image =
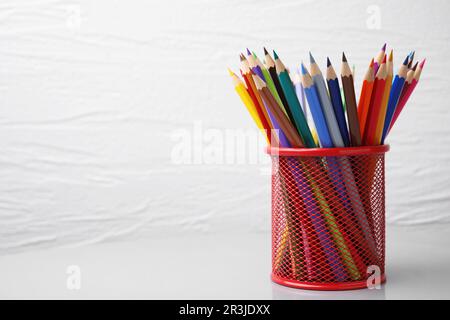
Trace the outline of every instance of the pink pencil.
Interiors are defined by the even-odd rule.
[[[381,49],[378,55],[374,61],[373,69],[374,71],[374,76],[376,75],[381,64],[385,55],[386,47],[386,42]]]

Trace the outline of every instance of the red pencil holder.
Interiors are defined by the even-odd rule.
[[[276,148],[268,148],[267,152],[272,156],[272,280],[279,284],[296,288],[318,290],[340,290],[366,288],[369,279],[379,276],[379,282],[385,282],[385,194],[384,155],[389,149],[388,145],[368,147],[300,149]]]

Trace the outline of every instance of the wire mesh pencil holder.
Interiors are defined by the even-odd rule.
[[[368,147],[303,149],[268,148],[267,152],[272,158],[272,279],[275,283],[296,288],[318,290],[341,290],[367,288],[367,280],[377,274],[381,283],[385,282],[385,179],[384,155],[389,149],[388,145]]]

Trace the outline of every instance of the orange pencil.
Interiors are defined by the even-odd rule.
[[[374,81],[374,73],[373,69],[374,65],[374,59],[372,58],[368,69],[365,75],[361,91],[360,98],[358,104],[358,118],[360,125],[361,136],[363,136],[369,108],[370,103],[373,89]]]
[[[380,112],[378,116],[376,127],[374,141],[373,141],[375,145],[379,145],[381,141],[386,114],[388,102],[392,85],[393,75],[393,50],[391,50],[389,56],[386,66],[387,70],[387,74],[385,87],[384,91],[381,105]]]
[[[247,86],[247,90],[255,106],[255,108],[260,119],[263,127],[266,132],[267,137],[271,142],[271,129],[273,129],[273,126],[268,115],[267,111],[257,90],[252,76],[251,75],[249,66],[248,62],[243,55],[240,56],[241,62],[241,73]]]
[[[373,91],[369,108],[368,116],[364,132],[363,143],[365,145],[375,145],[375,135],[377,123],[378,116],[379,116],[385,87],[387,74],[386,61],[386,56],[385,56],[382,63],[379,68],[375,79]]]

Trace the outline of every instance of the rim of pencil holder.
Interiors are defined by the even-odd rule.
[[[272,156],[294,156],[298,157],[305,156],[350,156],[365,155],[387,153],[390,149],[390,144],[384,144],[386,145],[370,146],[351,147],[333,148],[283,148],[273,147],[269,146],[265,148],[266,153]]]

